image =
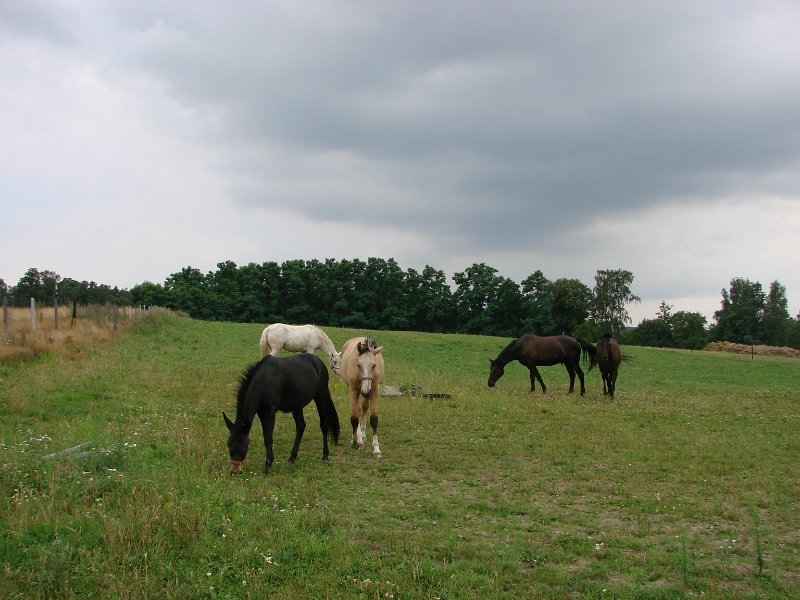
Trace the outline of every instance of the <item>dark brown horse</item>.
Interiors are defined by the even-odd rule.
[[[621,350],[618,341],[609,333],[605,333],[599,340],[596,347],[596,361],[600,370],[603,383],[603,392],[609,394],[612,399],[614,398],[615,389],[619,366],[622,360]]]
[[[493,387],[497,381],[504,373],[504,367],[515,359],[530,370],[531,392],[535,392],[535,382],[538,380],[542,388],[542,393],[546,392],[546,387],[538,371],[536,366],[552,366],[560,363],[564,364],[568,372],[570,380],[569,393],[573,392],[576,372],[580,382],[581,394],[585,394],[584,374],[580,366],[580,357],[589,357],[590,362],[589,371],[595,365],[595,347],[590,343],[584,340],[569,336],[539,336],[528,334],[514,340],[504,348],[495,360],[490,360],[491,365],[488,383],[488,387]]]

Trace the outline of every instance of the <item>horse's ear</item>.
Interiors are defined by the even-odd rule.
[[[227,427],[231,432],[233,428],[234,427],[234,423],[230,421],[230,420],[224,412],[222,413],[223,417]]]
[[[382,352],[383,348],[383,346],[379,346],[381,347],[374,348],[373,351],[374,354],[378,354]]]

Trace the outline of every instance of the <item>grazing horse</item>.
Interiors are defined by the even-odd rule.
[[[619,344],[615,338],[609,333],[605,333],[599,340],[596,346],[596,361],[600,370],[603,383],[603,392],[609,394],[612,399],[614,398],[615,389],[619,366],[623,358]]]
[[[490,371],[488,381],[488,386],[493,388],[497,381],[504,373],[504,367],[515,359],[530,370],[531,392],[535,392],[535,382],[538,380],[542,388],[542,393],[546,392],[546,387],[538,371],[536,366],[550,366],[560,363],[564,364],[568,372],[570,380],[569,393],[573,392],[576,372],[580,381],[581,394],[585,394],[584,374],[580,366],[581,355],[590,357],[589,371],[595,365],[595,349],[593,345],[581,339],[568,336],[538,336],[530,334],[526,334],[514,340],[503,349],[495,360],[490,360]]]
[[[339,419],[329,391],[329,374],[323,362],[313,354],[304,353],[295,355],[278,357],[268,356],[247,368],[241,377],[237,396],[236,419],[233,423],[223,411],[223,417],[230,433],[227,441],[233,470],[240,473],[249,448],[249,434],[256,414],[260,417],[267,456],[263,473],[268,473],[274,461],[273,446],[273,434],[276,412],[292,413],[296,428],[296,435],[288,462],[295,462],[306,424],[303,415],[303,408],[313,400],[319,414],[323,440],[323,460],[327,461],[329,456],[328,435],[338,444],[340,429]]]
[[[304,325],[288,325],[281,323],[274,323],[264,329],[260,339],[260,349],[262,358],[267,355],[276,356],[282,348],[291,352],[305,352],[313,354],[316,349],[321,349],[329,358],[329,363],[332,369],[338,375],[340,371],[340,358],[330,338],[317,326],[308,324]]]
[[[373,432],[372,441],[373,456],[377,457],[381,456],[377,432],[378,424],[377,402],[379,394],[379,387],[384,375],[383,346],[378,347],[374,339],[367,337],[357,337],[344,342],[341,354],[341,377],[347,386],[351,409],[351,422],[353,434],[353,446],[359,450],[363,449],[366,437],[366,421],[368,409],[370,416],[370,424]],[[363,397],[359,407],[359,396]]]

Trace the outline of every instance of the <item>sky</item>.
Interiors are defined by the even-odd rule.
[[[538,269],[549,279],[576,278],[592,288],[597,270],[626,269],[635,276],[630,290],[642,300],[627,306],[632,325],[656,316],[660,303],[712,318],[734,277],[761,283],[765,292],[776,279],[786,288],[791,316],[800,313],[800,3],[789,0],[675,2],[671,0],[590,2],[430,0],[343,1],[69,0],[0,0],[0,276],[11,287],[32,267],[75,279],[128,288],[145,281],[159,283],[188,265],[209,273],[229,259],[238,265],[298,259],[394,258],[402,269],[434,267],[448,276],[481,262],[519,283]]]

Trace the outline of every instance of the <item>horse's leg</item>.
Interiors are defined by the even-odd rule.
[[[613,400],[615,390],[617,374],[617,370],[615,369],[610,373],[609,388],[609,393],[612,400]]]
[[[568,393],[573,393],[574,389],[575,371],[573,367],[570,363],[566,362],[564,364],[568,372],[570,382],[569,386]]]
[[[580,391],[581,395],[585,395],[585,381],[584,374],[579,364],[580,363],[576,363],[574,367],[579,379],[580,383]]]
[[[362,397],[361,401],[358,430],[359,450],[363,449],[366,439],[366,425],[369,412],[369,407],[370,403],[369,398]]]
[[[266,459],[263,473],[266,475],[274,462],[273,445],[273,435],[275,420],[275,411],[264,411],[264,412],[258,414],[262,422],[262,427],[265,447],[266,449]]]
[[[350,396],[351,410],[352,442],[354,448],[361,449],[363,448],[363,436],[359,441],[359,428],[360,424],[359,413],[359,403],[358,405],[359,393],[358,388],[348,390]]]
[[[531,393],[535,392],[535,382],[538,381],[542,389],[542,393],[546,393],[546,387],[536,366],[529,366],[531,387]]]
[[[373,388],[373,392],[369,402],[370,416],[370,423],[373,433],[372,442],[373,456],[379,459],[382,455],[379,445],[377,430],[378,430],[378,419],[377,408],[378,392],[376,388]]]
[[[299,409],[292,412],[296,427],[296,435],[289,459],[289,463],[294,463],[297,457],[301,441],[306,425],[302,409]]]

